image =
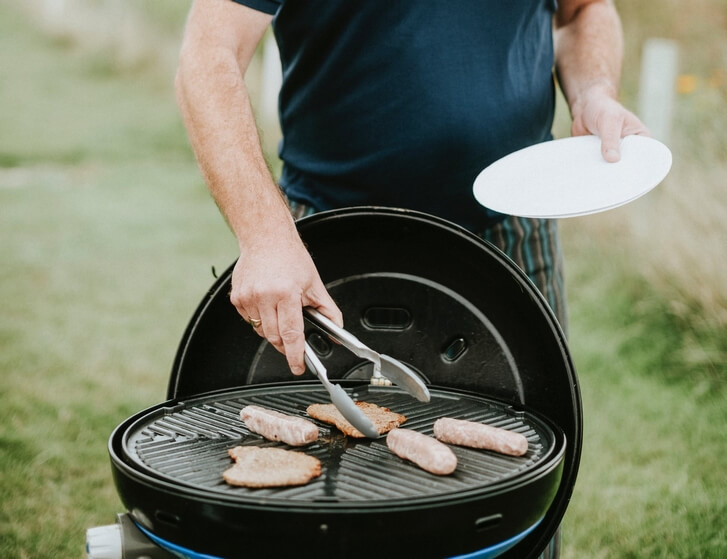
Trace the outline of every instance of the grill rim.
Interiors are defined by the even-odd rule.
[[[534,524],[540,525],[557,495],[563,474],[565,461],[561,459],[528,483],[489,495],[447,500],[422,506],[418,503],[403,507],[311,508],[292,505],[284,507],[231,503],[207,492],[180,490],[177,486],[142,475],[125,465],[112,463],[112,473],[120,499],[136,523],[163,539],[199,553],[233,559],[249,557],[251,551],[276,556],[291,555],[321,559],[337,559],[344,556],[354,559],[377,556],[383,559],[415,555],[424,559],[472,553],[499,543],[521,533]],[[484,512],[485,516],[495,511],[503,516],[500,523],[481,532],[475,524]],[[158,515],[160,511],[177,517],[177,524],[172,524]],[[375,534],[375,538],[361,537],[364,533]],[[330,528],[326,533],[319,530],[325,524]],[[406,537],[400,530],[406,526]]]
[[[248,391],[298,388],[302,386],[317,387],[317,381],[300,380],[286,383],[276,383],[245,385],[235,389],[224,389],[182,400],[170,400],[152,406],[128,418],[114,430],[109,440],[108,449],[112,465],[122,473],[145,485],[204,502],[224,505],[236,509],[270,510],[323,513],[339,511],[369,513],[373,511],[401,511],[476,501],[498,496],[552,474],[553,470],[562,466],[568,445],[565,434],[551,420],[525,407],[517,406],[495,400],[474,392],[439,386],[428,386],[434,393],[443,392],[449,395],[461,395],[499,404],[516,411],[526,413],[549,430],[546,434],[553,437],[550,447],[532,467],[496,482],[483,486],[455,489],[448,493],[391,499],[343,501],[303,501],[269,497],[261,499],[243,498],[238,495],[215,491],[179,481],[172,481],[166,476],[140,464],[138,459],[129,456],[125,449],[127,441],[140,425],[149,424],[149,417],[166,409],[185,408],[196,403],[214,403],[227,396],[241,395]],[[341,384],[345,386],[360,386],[360,381],[342,380]]]

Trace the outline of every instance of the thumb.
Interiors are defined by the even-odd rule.
[[[342,312],[340,310],[330,297],[326,297],[325,300],[320,301],[315,305],[311,305],[317,310],[331,320],[338,326],[342,328],[344,327]]]
[[[303,306],[308,306],[312,307],[331,320],[338,326],[343,328],[343,317],[342,313],[328,292],[322,284],[319,284],[316,289],[312,289],[310,294],[303,301]]]
[[[620,121],[613,121],[604,126],[601,131],[601,152],[604,159],[608,162],[614,163],[619,161],[621,157],[620,151],[621,133],[622,126]]]

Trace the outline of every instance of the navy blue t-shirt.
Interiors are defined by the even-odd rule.
[[[279,152],[284,164],[280,184],[290,199],[311,204],[320,210],[357,205],[378,205],[415,209],[443,217],[477,231],[497,221],[499,215],[481,208],[472,195],[473,181],[482,169],[506,154],[550,138],[554,109],[552,22],[555,0],[280,0],[234,0],[274,15],[273,28],[281,55],[283,79],[279,102],[283,138]]]

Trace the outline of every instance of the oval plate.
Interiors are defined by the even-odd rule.
[[[621,160],[613,164],[603,160],[600,149],[600,139],[595,136],[578,136],[540,143],[512,153],[484,169],[474,181],[474,197],[484,206],[502,213],[524,217],[555,218],[582,216],[612,209],[628,203],[646,194],[660,183],[669,172],[672,162],[671,151],[662,143],[649,137],[632,135],[621,139]]]

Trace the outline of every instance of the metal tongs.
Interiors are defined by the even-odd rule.
[[[306,340],[304,353],[306,364],[319,379],[331,397],[331,401],[347,421],[354,427],[364,434],[367,438],[377,438],[380,434],[369,418],[357,407],[352,399],[344,390],[340,385],[335,385],[330,382],[328,378],[326,369],[312,348]]]
[[[426,402],[430,401],[430,393],[423,381],[408,367],[396,359],[374,351],[349,332],[339,327],[329,319],[316,310],[310,307],[306,307],[303,312],[309,320],[333,339],[358,356],[373,362],[375,374],[379,373],[400,387],[419,401]],[[340,386],[331,384],[327,377],[327,371],[318,357],[306,341],[305,350],[306,363],[315,375],[319,378],[330,395],[332,402],[345,418],[356,428],[368,437],[373,438],[378,437],[378,432],[368,417],[355,405],[353,401]]]

